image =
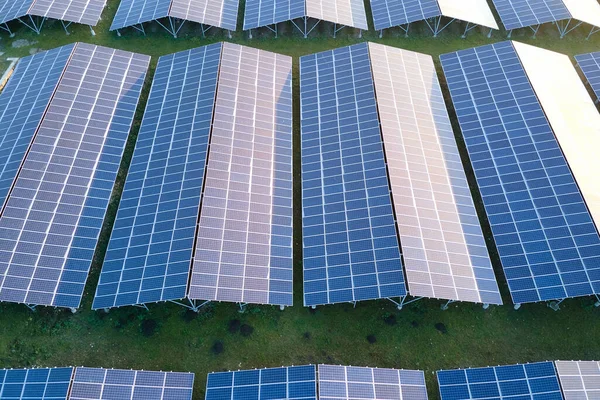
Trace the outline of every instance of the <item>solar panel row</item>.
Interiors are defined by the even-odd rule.
[[[391,27],[409,24],[415,22],[437,17],[441,15],[439,5],[437,0],[371,0],[371,6],[375,30],[379,30],[386,29]]]
[[[594,53],[584,54],[575,56],[577,63],[584,75],[588,83],[592,89],[595,95],[597,100],[600,100],[600,52],[596,52]]]
[[[600,238],[571,171],[512,43],[503,42],[469,50],[443,55],[441,61],[482,197],[514,303],[533,302],[596,294],[600,292]]]
[[[192,400],[194,373],[162,372],[76,367],[67,368],[28,369],[0,370],[0,398],[4,400],[175,400]]]
[[[86,44],[76,44],[39,125],[27,126],[34,132],[32,141],[1,214],[0,223],[2,234],[0,256],[0,300],[28,304],[78,308],[110,196],[148,65],[149,57]]]
[[[596,361],[556,361],[555,363],[559,378],[563,394],[565,400],[580,400],[587,399],[591,400],[600,398],[600,363]]]
[[[106,4],[106,0],[27,0],[22,2],[6,1],[0,2],[0,24],[8,23],[13,20],[27,16],[27,15],[54,19],[93,26],[97,25],[101,17],[102,12]]]

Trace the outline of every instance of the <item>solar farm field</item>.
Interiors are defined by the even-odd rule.
[[[8,66],[7,57],[20,57],[76,42],[82,42],[150,55],[152,59],[110,202],[79,310],[74,314],[68,310],[39,307],[34,313],[23,305],[0,303],[0,368],[74,366],[195,372],[194,399],[204,399],[208,372],[309,364],[347,365],[424,370],[430,400],[440,399],[434,371],[551,360],[600,360],[600,308],[595,308],[592,296],[565,300],[555,312],[544,303],[524,304],[518,311],[512,308],[511,296],[494,247],[489,224],[483,219],[483,232],[489,247],[504,306],[491,306],[486,311],[479,305],[464,302],[452,304],[443,312],[440,300],[422,300],[406,306],[399,312],[391,301],[377,300],[319,306],[314,310],[303,305],[301,189],[299,57],[367,41],[433,55],[448,107],[451,95],[443,78],[438,55],[505,40],[506,32],[496,32],[488,39],[486,29],[475,28],[462,40],[464,25],[453,23],[435,38],[423,23],[411,26],[408,38],[399,27],[385,31],[382,39],[372,29],[359,37],[358,31],[343,29],[332,38],[332,24],[320,23],[306,40],[290,23],[280,24],[278,39],[267,29],[254,31],[252,40],[241,30],[243,13],[238,16],[238,29],[229,40],[225,32],[212,28],[203,39],[199,26],[186,24],[175,39],[155,22],[147,25],[145,35],[133,29],[122,29],[120,37],[109,29],[119,1],[110,0],[93,37],[87,26],[71,25],[67,36],[59,22],[48,23],[39,35],[18,24],[10,25],[16,30],[14,39],[0,31],[0,73]],[[171,303],[152,304],[146,309],[132,306],[111,309],[109,313],[91,310],[102,265],[147,100],[158,57],[218,42],[223,40],[291,56],[293,61],[294,145],[294,263],[293,306],[282,311],[276,306],[248,305],[243,313],[232,303],[210,303],[197,313]],[[532,31],[523,29],[512,32],[512,39],[572,56],[600,50],[600,33],[585,41],[588,30],[579,27],[561,40],[556,27],[547,23],[532,39]],[[450,116],[463,162],[468,166],[467,149],[462,139],[454,111],[450,109]],[[479,216],[484,215],[484,206],[477,192],[474,173],[467,166],[467,176]],[[367,19],[371,25],[372,19],[367,8]]]

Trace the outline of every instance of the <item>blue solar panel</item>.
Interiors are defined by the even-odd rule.
[[[68,45],[21,59],[7,84],[0,94],[0,158],[3,162],[0,166],[0,205],[4,203],[28,148],[46,110],[73,49],[74,45]]]
[[[298,18],[303,18],[306,14],[306,0],[246,0],[243,29],[246,30],[279,23]]]
[[[171,6],[171,0],[121,0],[118,8],[110,28],[111,31],[122,28],[166,17],[169,15],[169,10]]]
[[[308,366],[300,366],[273,368],[258,370],[245,370],[241,371],[212,373],[208,375],[206,394],[205,400],[269,400],[284,399],[307,400],[316,400],[316,368],[313,364]]]
[[[152,87],[106,255],[93,306],[94,309],[179,299],[186,296],[204,176],[222,44],[218,43],[162,57],[158,63]]]
[[[600,52],[593,53],[585,54],[574,56],[585,77],[595,94],[597,99],[600,99]]]
[[[398,241],[390,195],[367,44],[363,43],[301,58],[301,121],[303,232],[304,305],[314,305],[402,296],[406,294]]]
[[[373,17],[375,30],[381,30],[396,26],[408,24],[419,21],[440,16],[441,12],[437,0],[370,0]]]
[[[5,400],[67,400],[68,393],[73,372],[73,368],[26,369],[0,370],[0,399]]]
[[[522,400],[559,400],[563,399],[556,371],[552,362],[540,362],[542,363],[525,364],[480,368],[438,371],[437,376],[440,389],[441,400],[499,399]]]
[[[504,42],[441,56],[442,64],[463,134],[514,303],[533,302],[596,294],[600,292],[600,239],[572,174],[511,42]]]
[[[562,0],[492,0],[506,30],[510,30],[563,20],[571,18],[571,15]]]
[[[101,228],[149,62],[149,57],[86,44],[77,44],[45,114],[13,186],[0,219],[0,301],[75,308],[79,305]]]
[[[24,16],[27,15],[28,11],[32,4],[33,4],[34,0],[14,1],[8,0],[4,0],[0,2],[0,24],[3,24]]]
[[[69,400],[93,400],[97,399],[116,400],[192,400],[194,373],[189,373],[123,370],[79,367],[76,368],[70,393]]]

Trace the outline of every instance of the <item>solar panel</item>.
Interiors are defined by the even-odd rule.
[[[108,369],[77,367],[75,373],[69,399],[70,400],[117,399],[138,400],[192,400],[192,394],[194,377],[194,373],[164,372]]]
[[[415,22],[437,17],[442,15],[437,0],[370,0],[373,17],[375,30],[381,30],[396,26],[408,24]]]
[[[4,204],[9,191],[12,185],[36,130],[46,110],[73,49],[74,45],[68,45],[21,59],[7,84],[0,95],[0,158],[4,161],[0,167],[0,204]]]
[[[396,230],[378,118],[371,68],[367,43],[301,57],[300,62],[302,172],[304,301],[305,306],[401,296],[406,295],[399,245]]]
[[[206,394],[205,400],[256,400],[271,399],[316,400],[316,369],[314,365],[296,366],[255,370],[246,370],[230,372],[221,372],[208,374]]]
[[[111,25],[110,30],[111,31],[162,18],[167,17],[171,6],[171,0],[121,0],[121,1]]]
[[[387,400],[427,400],[427,391],[423,371],[373,368],[329,365],[318,365],[319,400],[343,400],[358,399]]]
[[[0,370],[0,398],[3,400],[24,400],[28,399],[43,400],[67,400],[73,369],[69,368],[20,369]]]
[[[596,96],[596,98],[600,100],[600,52],[595,53],[591,53],[574,56],[588,83]]]
[[[219,43],[165,56],[159,59],[146,109],[105,258],[93,306],[94,309],[180,299],[186,296],[208,149],[222,45]]]
[[[571,18],[571,14],[565,5],[562,0],[492,0],[503,24],[506,30],[516,29],[530,26],[559,21]]]
[[[499,290],[452,129],[433,61],[430,56],[377,44],[369,43],[369,49],[373,64],[373,74],[387,162],[408,285],[411,295],[483,303],[502,304]]]
[[[245,9],[243,29],[246,30],[279,23],[304,17],[306,14],[306,0],[248,0],[245,4]]]
[[[13,20],[27,15],[28,11],[32,4],[34,0],[14,1],[8,0],[4,0],[0,2],[0,24],[4,24]]]
[[[106,4],[106,0],[35,0],[28,12],[28,14],[89,25],[94,27],[99,22],[103,10]]]
[[[0,245],[0,301],[75,308],[79,305],[110,196],[149,62],[149,57],[86,44],[77,44],[27,154],[0,218],[0,230],[4,230]]]
[[[489,221],[514,303],[524,303],[590,295],[600,292],[600,239],[576,183],[511,41],[495,44],[441,56],[442,64]]]
[[[441,400],[494,399],[535,400],[563,400],[557,374],[553,362],[540,362],[542,363],[522,364],[494,367],[438,371],[437,376],[440,389]]]
[[[291,84],[292,58],[242,46],[225,43],[223,47],[212,134],[191,282],[188,297],[194,299],[281,305],[292,305],[292,103]]]
[[[600,398],[600,364],[596,361],[556,361],[555,363],[563,393],[565,400],[591,400]]]
[[[306,0],[306,16],[341,25],[364,30],[368,30],[367,18],[363,0]]]

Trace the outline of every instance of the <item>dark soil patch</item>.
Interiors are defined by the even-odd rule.
[[[241,323],[239,319],[233,319],[229,321],[228,325],[228,329],[229,333],[233,334],[237,333],[240,329],[241,325]]]
[[[213,354],[218,355],[223,353],[224,349],[224,345],[222,341],[218,340],[216,341],[215,341],[211,349],[213,353]]]
[[[307,340],[310,340],[311,338],[311,333],[309,332],[304,332],[303,334],[303,338]]]
[[[187,323],[188,323],[194,320],[198,317],[198,313],[190,309],[185,309],[185,310],[182,315],[182,319]]]
[[[411,326],[415,328],[419,327],[420,325],[418,321],[414,320],[411,322]]]
[[[397,320],[395,315],[391,314],[384,316],[384,321],[386,325],[393,326],[397,324]]]
[[[436,331],[437,330],[443,334],[445,334],[449,331],[447,331],[447,327],[443,323],[439,322],[435,324]]]
[[[142,321],[141,326],[141,332],[145,337],[149,337],[153,336],[156,332],[158,327],[158,323],[156,320],[152,319],[146,319]]]
[[[130,313],[126,315],[124,315],[119,317],[115,325],[116,330],[117,329],[123,329],[136,319],[136,314],[134,313]]]
[[[367,341],[371,344],[374,344],[376,341],[377,340],[375,335],[371,334],[366,337]]]
[[[240,332],[242,336],[247,337],[251,336],[254,331],[254,328],[251,326],[247,324],[242,324],[240,327]]]

